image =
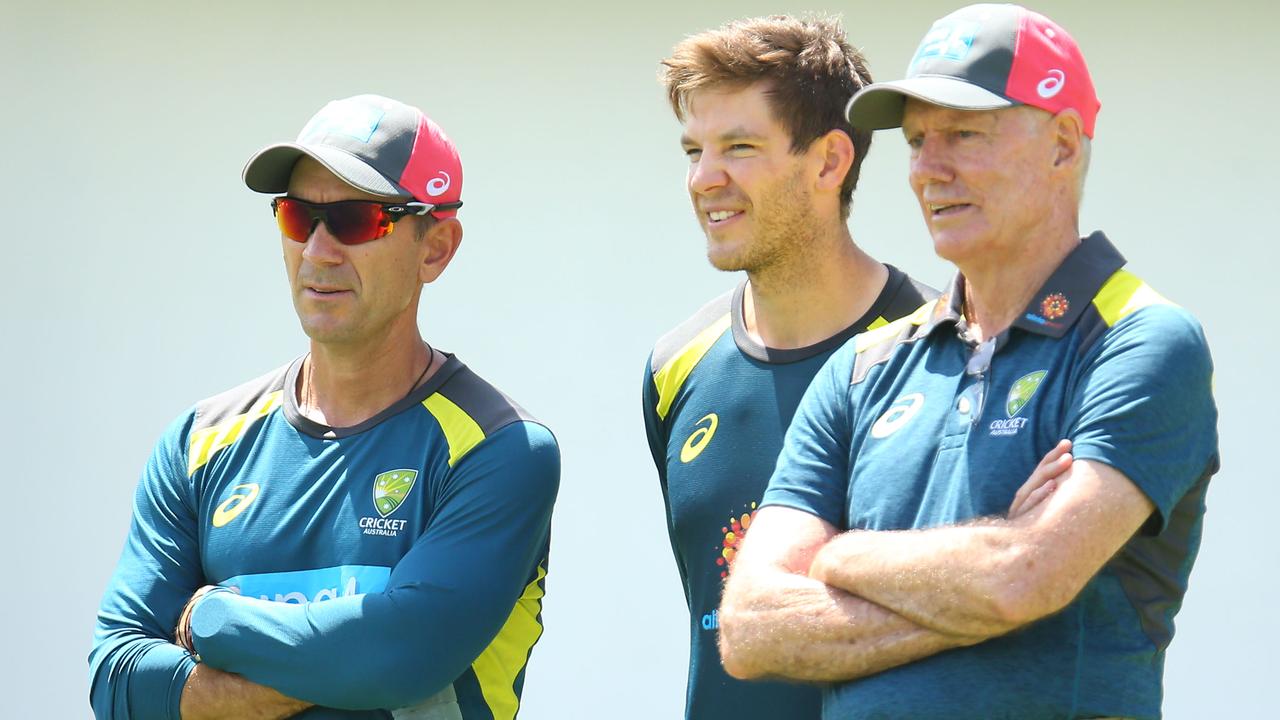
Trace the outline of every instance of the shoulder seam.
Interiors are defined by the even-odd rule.
[[[1120,268],[1102,286],[1091,301],[1107,327],[1113,326],[1122,319],[1142,309],[1155,305],[1177,306],[1154,290],[1150,285],[1129,271]]]
[[[731,313],[727,312],[703,329],[682,347],[653,374],[653,379],[658,395],[658,403],[656,409],[659,418],[665,420],[677,393],[694,369],[714,344],[731,326]]]

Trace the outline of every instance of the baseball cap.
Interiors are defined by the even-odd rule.
[[[1033,106],[1055,114],[1070,107],[1080,113],[1086,135],[1092,138],[1100,104],[1081,51],[1068,32],[1049,18],[1015,4],[978,4],[964,7],[936,21],[918,46],[903,80],[870,84],[854,95],[847,108],[851,125],[868,130],[900,127],[907,96],[945,107],[966,110],[989,110],[1021,105]]]
[[[250,158],[242,172],[243,180],[250,189],[264,193],[285,193],[294,165],[303,155],[311,157],[355,189],[398,200],[415,200],[429,204],[454,203],[460,201],[462,185],[462,167],[455,147],[441,128],[417,108],[386,97],[366,94],[330,102],[312,117],[292,143],[278,143],[265,147]],[[457,209],[432,212],[438,217],[454,217]]]

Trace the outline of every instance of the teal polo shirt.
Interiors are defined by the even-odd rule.
[[[1125,260],[1101,232],[1087,238],[1063,261],[1010,328],[982,346],[964,339],[963,279],[959,276],[946,294],[910,317],[856,337],[831,357],[802,399],[762,503],[809,511],[840,529],[899,530],[951,525],[982,516],[1001,516],[1042,457],[1062,438],[1072,439],[1074,457],[1111,465],[1131,480],[1156,506],[1152,517],[1064,610],[984,643],[943,653],[824,690],[823,718],[965,718],[1160,717],[1163,661],[1200,541],[1206,488],[1219,464],[1211,357],[1198,321],[1123,268]]]

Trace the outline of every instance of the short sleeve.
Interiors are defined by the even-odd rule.
[[[1067,436],[1072,440],[1075,459],[1099,461],[1120,471],[1148,496],[1160,514],[1158,531],[1163,529],[1180,498],[1200,479],[1218,469],[1217,412],[1212,393],[1213,365],[1200,325],[1185,311],[1171,305],[1150,306],[1122,319],[1102,337],[1091,351],[1067,410]]]
[[[784,444],[761,504],[789,507],[810,513],[834,525],[840,526],[844,517],[848,485],[849,445],[851,435],[850,410],[851,377],[856,354],[855,342],[850,341],[830,357],[815,377],[803,397],[785,437]]]

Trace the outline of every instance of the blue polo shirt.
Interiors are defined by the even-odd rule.
[[[833,356],[815,378],[797,412],[762,504],[803,509],[843,529],[894,530],[943,526],[978,517],[1004,515],[1017,489],[1060,438],[1072,439],[1074,457],[1104,463],[1124,473],[1156,506],[1152,517],[1064,610],[983,644],[942,653],[859,680],[831,686],[824,692],[823,718],[1048,718],[1113,716],[1159,718],[1163,661],[1200,541],[1206,484],[1219,465],[1210,353],[1198,322],[1123,268],[1124,259],[1100,232],[1083,240],[1052,275],[1013,326],[982,347],[964,339],[963,279],[958,277],[948,292],[910,317],[855,338]]]

